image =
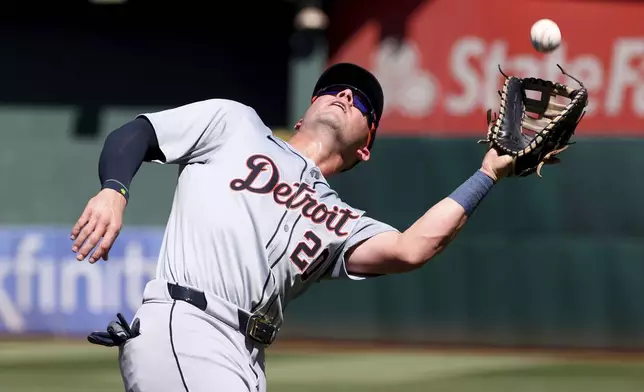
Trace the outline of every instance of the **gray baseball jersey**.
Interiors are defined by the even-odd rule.
[[[192,286],[219,296],[246,310],[266,314],[278,325],[282,323],[282,311],[289,301],[303,293],[311,284],[322,279],[341,278],[362,279],[347,273],[345,266],[345,252],[354,245],[376,234],[396,229],[388,225],[365,216],[364,212],[343,202],[312,161],[272,134],[252,108],[232,100],[212,99],[158,112],[143,114],[153,125],[166,162],[180,164],[180,172],[174,200],[159,258],[157,278]]]
[[[364,211],[353,208],[341,200],[312,161],[272,134],[253,109],[234,101],[214,99],[194,103],[160,112],[143,114],[153,125],[166,163],[179,164],[179,175],[172,208],[160,251],[156,279],[147,284],[143,304],[135,316],[141,321],[141,335],[127,342],[120,353],[120,369],[127,391],[210,391],[214,388],[231,392],[246,391],[265,391],[264,348],[249,344],[244,336],[221,321],[235,317],[226,306],[208,315],[227,313],[228,317],[209,317],[192,305],[168,299],[165,281],[199,289],[226,303],[249,312],[264,315],[279,327],[285,306],[315,282],[325,279],[343,278],[362,279],[348,273],[345,267],[345,254],[352,246],[376,234],[396,229],[363,215]]]

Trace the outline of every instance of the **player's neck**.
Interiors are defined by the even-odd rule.
[[[315,138],[302,132],[297,132],[290,138],[288,142],[292,147],[315,163],[325,177],[332,175],[338,172],[342,166],[343,161],[340,153],[334,152],[334,149],[329,147],[328,143],[318,137]]]

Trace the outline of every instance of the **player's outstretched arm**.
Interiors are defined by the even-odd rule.
[[[493,185],[506,176],[512,164],[512,159],[508,156],[499,156],[495,150],[489,150],[485,157],[481,169],[449,196],[432,207],[420,218],[404,232],[383,232],[372,237],[351,249],[345,257],[347,270],[353,274],[386,274],[406,272],[419,268],[444,250],[456,235]]]
[[[81,215],[72,229],[70,237],[73,241],[72,251],[77,254],[77,260],[84,260],[97,245],[101,241],[89,260],[92,264],[102,258],[107,261],[109,251],[121,230],[124,211],[128,200],[130,183],[143,162],[154,159],[163,160],[163,155],[159,149],[158,142],[152,125],[145,118],[138,118],[127,123],[109,134],[105,141],[99,160],[99,177],[102,189],[97,195],[90,199]]]

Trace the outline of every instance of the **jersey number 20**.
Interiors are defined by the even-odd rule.
[[[298,243],[290,256],[290,260],[295,264],[302,273],[301,277],[303,281],[307,280],[323,263],[328,257],[330,252],[328,248],[325,248],[312,262],[308,261],[314,258],[318,253],[322,245],[321,239],[312,231],[307,231],[304,235],[304,240]]]

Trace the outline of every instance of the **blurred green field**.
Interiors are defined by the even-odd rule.
[[[411,392],[415,391],[502,392],[583,392],[627,392],[644,391],[644,359],[627,361],[609,357],[591,360],[569,359],[533,355],[440,353],[394,351],[344,352],[290,352],[270,349],[268,356],[269,391],[281,391],[285,392],[304,391],[318,392],[325,391],[388,391]],[[98,347],[82,342],[0,342],[0,391],[22,392],[45,391],[122,391],[116,360],[116,350]]]

